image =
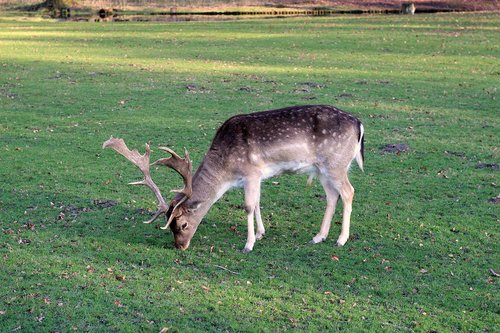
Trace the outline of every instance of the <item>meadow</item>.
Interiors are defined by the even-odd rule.
[[[151,23],[80,23],[2,17],[0,25],[0,332],[281,332],[291,330],[313,332],[498,332],[500,298],[497,277],[489,270],[500,271],[498,197],[499,131],[500,15],[483,13],[404,16],[350,16],[214,22]],[[140,172],[122,157],[100,147],[111,135],[125,138],[129,146],[143,152],[146,141],[152,143],[154,159],[164,156],[156,147],[163,144],[180,152],[186,146],[197,168],[219,124],[232,115],[302,104],[332,104],[359,117],[366,127],[365,173],[353,166],[350,177],[355,190],[350,239],[343,248],[333,246],[340,230],[341,208],[340,203],[328,241],[317,245],[307,244],[318,231],[326,202],[319,181],[306,188],[306,177],[286,175],[263,183],[261,209],[267,233],[250,254],[240,253],[247,236],[242,190],[232,190],[210,209],[186,252],[175,250],[170,232],[143,223],[157,207],[150,190],[126,184],[141,178]],[[155,169],[151,174],[164,193],[183,184],[174,171]],[[387,144],[404,144],[408,149],[396,152],[383,152]]]

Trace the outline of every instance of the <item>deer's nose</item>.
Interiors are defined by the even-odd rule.
[[[179,250],[183,251],[187,249],[189,247],[190,243],[189,241],[188,243],[184,244],[175,243],[175,247]]]

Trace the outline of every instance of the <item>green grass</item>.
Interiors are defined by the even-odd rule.
[[[498,170],[476,168],[477,163],[499,163],[499,14],[376,16],[194,23],[127,23],[97,24],[0,18],[0,228],[0,332],[89,331],[93,332],[182,331],[300,331],[489,332],[498,331],[499,310],[498,281],[488,269],[499,270],[498,206],[487,200],[498,195]],[[125,185],[141,177],[134,167],[112,151],[101,151],[101,144],[112,135],[125,138],[130,147],[142,149],[145,142],[189,150],[196,168],[219,124],[235,114],[310,103],[333,104],[360,117],[366,128],[366,158],[364,174],[354,167],[350,176],[356,192],[352,218],[352,239],[342,248],[333,247],[340,228],[334,223],[328,241],[314,246],[306,244],[318,231],[325,204],[320,184],[305,188],[305,176],[281,176],[278,186],[267,180],[263,186],[262,207],[267,233],[248,256],[239,252],[246,241],[246,227],[242,190],[231,191],[212,207],[186,252],[174,250],[170,233],[140,223],[149,216],[139,209],[155,209],[154,196],[146,189]],[[154,169],[153,177],[165,192],[182,184],[176,173]],[[412,148],[407,154],[381,154],[382,145],[403,142]],[[96,199],[117,201],[116,207],[102,208],[93,203]],[[333,221],[340,221],[340,207]],[[162,156],[156,148],[152,158]]]

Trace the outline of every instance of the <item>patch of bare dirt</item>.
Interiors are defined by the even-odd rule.
[[[476,165],[476,169],[491,169],[496,170],[500,169],[500,165],[499,165],[495,163],[479,163]]]
[[[496,204],[500,204],[500,195],[498,195],[498,196],[490,198],[488,201],[491,203]]]
[[[93,201],[94,205],[98,206],[100,208],[109,208],[114,206],[117,205],[117,202],[113,200],[101,199],[96,199]]]
[[[386,145],[381,148],[383,149],[381,149],[383,153],[389,153],[398,154],[402,153],[407,152],[411,149],[410,148],[407,144],[386,144]]]

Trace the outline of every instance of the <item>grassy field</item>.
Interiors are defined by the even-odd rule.
[[[500,298],[497,278],[488,270],[499,270],[499,206],[490,201],[500,193],[498,189],[499,135],[500,16],[496,14],[375,16],[194,23],[123,23],[103,24],[42,21],[0,18],[0,282],[0,332],[159,332],[214,331],[221,332],[332,331],[365,332],[498,332]],[[319,182],[307,188],[305,176],[284,176],[263,184],[262,207],[267,233],[248,256],[240,252],[247,236],[242,190],[227,193],[209,212],[186,252],[174,250],[170,233],[142,223],[156,206],[150,190],[125,185],[140,178],[138,170],[114,152],[101,150],[101,144],[112,135],[126,138],[129,146],[143,150],[144,142],[189,150],[196,168],[218,126],[231,115],[301,104],[333,104],[356,115],[364,122],[366,133],[365,174],[354,166],[350,178],[357,191],[353,207],[351,240],[342,248],[333,247],[341,226],[334,224],[328,241],[314,246],[306,244],[318,231],[326,202]],[[153,177],[164,191],[182,185],[177,173],[153,169]],[[397,154],[381,152],[386,144],[407,144],[410,150]],[[154,148],[153,159],[163,155]],[[339,207],[334,222],[340,221]]]

